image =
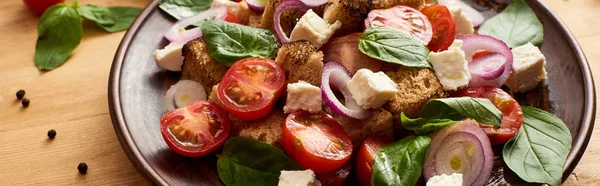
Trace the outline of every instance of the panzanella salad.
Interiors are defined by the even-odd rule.
[[[526,182],[560,185],[563,167],[571,147],[571,133],[561,120],[548,112],[519,104],[511,95],[533,90],[546,79],[545,58],[538,48],[543,42],[543,28],[531,8],[521,0],[514,0],[499,14],[486,21],[480,13],[461,1],[447,0],[431,3],[424,0],[396,0],[386,1],[364,0],[243,0],[238,2],[227,0],[208,0],[188,1],[166,0],[161,2],[160,8],[178,21],[164,32],[164,38],[171,43],[154,52],[157,65],[167,70],[181,72],[181,80],[170,88],[164,97],[164,105],[167,111],[160,120],[161,133],[167,145],[175,152],[185,157],[218,156],[217,171],[224,185],[342,185],[350,175],[355,175],[360,185],[460,185],[477,186],[486,185],[490,179],[495,159],[503,160],[509,169]]]

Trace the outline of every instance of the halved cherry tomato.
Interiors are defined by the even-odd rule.
[[[362,33],[354,33],[341,37],[331,38],[326,44],[321,47],[324,55],[324,62],[330,62],[332,61],[340,63],[343,66],[352,74],[356,73],[359,69],[366,68],[372,71],[376,72],[380,70],[382,65],[382,61],[372,58],[364,54],[359,50],[358,43],[358,39],[361,37]]]
[[[227,12],[227,14],[225,18],[225,21],[229,22],[234,23],[240,24],[241,23],[237,17],[232,13],[231,12]]]
[[[425,44],[429,43],[432,37],[432,26],[430,22],[427,17],[417,10],[413,8],[406,6],[399,5],[388,9],[378,9],[370,11],[366,19],[364,24],[365,28],[378,27],[385,27],[392,28],[409,33],[414,36],[420,39]]]
[[[285,152],[301,166],[307,169],[311,169],[316,173],[327,173],[338,169],[348,161],[352,153],[352,145],[350,137],[344,131],[339,122],[329,115],[323,112],[311,114],[305,111],[299,111],[290,113],[283,124],[282,133],[282,145]]]
[[[349,175],[351,170],[351,165],[349,160],[346,164],[345,164],[340,168],[334,171],[326,173],[316,175],[317,179],[320,181],[322,186],[342,186],[345,182],[347,179]]]
[[[442,51],[447,49],[451,45],[454,40],[456,29],[456,24],[450,12],[446,6],[439,4],[436,4],[429,6],[422,9],[421,12],[428,18],[432,25],[433,33],[432,40],[428,44],[429,50],[437,52]]]
[[[223,77],[218,87],[217,96],[223,107],[232,115],[243,120],[253,120],[261,118],[268,114],[279,97],[284,87],[286,78],[283,69],[275,63],[272,59],[252,58],[248,58],[235,62]]]
[[[487,98],[501,111],[503,115],[500,128],[494,128],[492,125],[480,124],[480,126],[486,133],[489,138],[492,145],[498,145],[503,144],[515,135],[523,123],[523,112],[518,102],[507,93],[502,90],[502,89],[494,87],[479,87],[475,88],[468,88],[460,90],[456,93],[459,96],[465,96],[479,98]]]
[[[33,12],[39,15],[42,15],[45,11],[47,9],[50,7],[59,3],[63,3],[65,1],[63,0],[24,0],[25,3],[28,8]]]
[[[390,136],[371,136],[366,139],[361,146],[357,156],[356,165],[356,171],[359,181],[362,186],[370,186],[372,177],[373,169],[373,165],[379,149],[384,146],[393,142],[393,138]]]
[[[223,144],[229,135],[230,129],[230,122],[227,113],[217,105],[208,101],[198,100],[190,103],[185,107],[170,111],[164,114],[161,118],[161,133],[165,141],[170,148],[177,153],[183,156],[190,157],[197,157],[205,155],[215,150]]]

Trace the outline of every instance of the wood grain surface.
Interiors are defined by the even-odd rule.
[[[36,26],[40,18],[29,12],[21,0],[0,1],[0,42],[0,102],[0,185],[148,185],[128,160],[117,139],[108,113],[107,92],[108,75],[113,57],[124,32],[110,34],[103,31],[90,22],[84,21],[84,36],[81,43],[68,60],[66,64],[53,71],[45,72],[38,71],[33,61],[33,57],[37,33]],[[600,52],[597,48],[600,37],[600,25],[594,24],[599,16],[600,0],[546,0],[545,2],[566,24],[578,40],[588,58],[594,75],[600,74]],[[595,131],[585,154],[565,185],[600,185],[600,139],[595,138],[600,132]],[[145,7],[151,0],[79,0],[79,4],[91,4],[107,6],[126,6]],[[14,95],[19,88],[27,91],[26,97],[31,100],[31,105],[24,110]],[[87,175],[80,175],[76,169],[78,162],[87,162],[89,169]],[[48,140],[45,133],[50,129],[54,129],[58,132],[55,140]]]

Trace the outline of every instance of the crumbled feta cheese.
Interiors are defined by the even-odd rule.
[[[465,35],[474,33],[474,29],[471,21],[462,13],[462,9],[460,8],[455,8],[450,10],[456,24],[455,30],[456,30],[455,34],[455,38],[458,38]]]
[[[314,44],[319,47],[326,43],[336,30],[341,27],[341,22],[337,20],[334,24],[329,24],[310,9],[300,18],[295,27],[292,31],[290,35],[290,41],[304,40],[303,39],[310,41]]]
[[[536,87],[540,82],[547,78],[547,73],[545,69],[545,63],[546,65],[545,57],[537,47],[530,43],[526,44],[512,49],[513,57],[513,70],[507,81],[505,83],[512,91],[517,92],[525,92],[530,90]]]
[[[445,51],[439,52],[431,52],[428,57],[428,61],[431,63],[437,77],[445,90],[456,90],[460,88],[466,87],[471,79],[470,72],[468,68],[468,64],[465,58],[465,54],[461,47],[464,41],[460,40],[454,40],[450,47]]]
[[[296,83],[291,83],[287,85],[287,95],[286,104],[283,109],[285,113],[289,113],[298,110],[305,110],[313,113],[321,111],[322,99],[321,89],[304,81],[300,81]]]
[[[309,169],[308,170],[298,171],[281,171],[281,173],[279,179],[278,186],[313,186],[320,185],[318,180],[315,179],[315,175],[313,171]]]
[[[155,50],[153,54],[155,59],[158,66],[171,71],[181,71],[181,68],[183,64],[184,58],[182,55],[182,48],[185,43],[177,42],[172,42],[163,49],[159,49]]]
[[[351,80],[347,82],[347,86],[354,99],[355,99],[358,105],[366,109],[371,108],[379,108],[394,96],[398,91],[397,85],[386,74],[382,72],[373,73],[370,69],[360,69],[352,78]]]
[[[463,184],[463,175],[459,173],[454,173],[450,175],[443,174],[441,175],[437,175],[430,178],[429,179],[426,184],[426,186],[462,186]]]

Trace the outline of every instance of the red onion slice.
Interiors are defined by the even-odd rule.
[[[350,118],[357,119],[364,119],[369,116],[369,112],[359,107],[352,95],[346,86],[347,82],[351,79],[350,73],[341,65],[335,62],[327,62],[323,68],[322,78],[320,87],[321,89],[324,102],[334,113]],[[345,101],[345,105],[340,102],[336,97],[332,89],[335,88],[342,92]]]
[[[311,8],[315,7],[320,6],[328,2],[328,0],[301,0],[305,5]]]
[[[283,30],[281,26],[281,15],[286,11],[295,9],[299,11],[304,14],[310,8],[301,1],[297,0],[284,0],[283,2],[279,3],[275,11],[273,18],[274,27],[275,35],[280,43],[285,43],[290,41],[290,39]]]
[[[202,85],[197,82],[190,80],[181,80],[170,87],[167,91],[163,101],[166,109],[169,111],[179,108],[184,107],[189,103],[196,100],[206,100],[206,92]]]
[[[445,174],[449,175],[453,173],[459,173],[463,174],[463,185],[484,185],[489,180],[493,166],[493,153],[489,139],[480,127],[474,122],[470,120],[464,120],[444,128],[436,133],[431,142],[426,155],[423,172],[425,180],[429,180],[432,177],[438,175]],[[453,169],[451,161],[460,160],[461,166]]]
[[[245,0],[247,4],[249,9],[257,13],[262,14],[264,11],[266,5],[268,1],[269,0]]]
[[[477,58],[468,64],[469,70],[472,76],[476,76],[481,78],[485,80],[492,80],[497,78],[502,75],[505,69],[506,65],[506,59],[503,55],[496,53],[491,53],[493,54],[488,54]]]
[[[165,32],[164,37],[168,40],[172,42],[187,42],[194,39],[201,37],[202,33],[199,27],[194,28],[189,30],[185,30],[185,28],[191,25],[207,19],[225,19],[226,15],[227,15],[227,11],[226,7],[221,6],[219,7],[215,7],[200,13],[183,19],[177,22],[172,26]]]
[[[462,12],[465,16],[466,18],[470,20],[474,28],[475,27],[476,27],[483,23],[485,19],[481,13],[465,3],[460,0],[438,0],[438,3],[446,6],[450,9],[452,10],[457,8],[461,8]]]
[[[465,57],[470,64],[473,60],[473,55],[482,50],[486,50],[492,53],[496,53],[502,55],[506,60],[503,71],[497,78],[489,79],[485,79],[481,77],[476,74],[473,75],[471,80],[469,83],[469,87],[473,87],[490,86],[499,87],[503,85],[506,81],[512,72],[513,56],[511,51],[509,47],[502,41],[487,35],[480,35],[473,34],[469,35],[466,35],[460,38],[464,42],[461,48],[465,53]]]

